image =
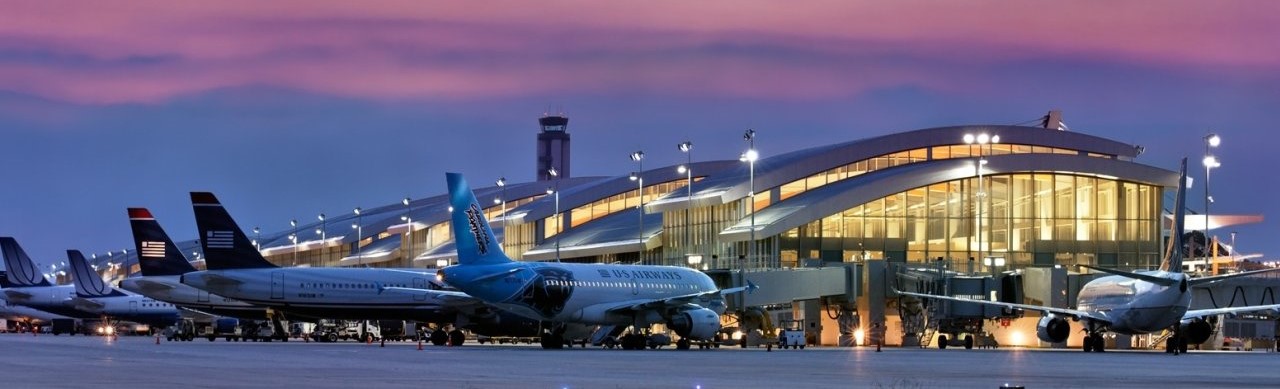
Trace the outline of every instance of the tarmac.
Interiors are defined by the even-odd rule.
[[[416,342],[360,343],[305,343],[300,341],[255,343],[197,340],[190,342],[174,342],[142,336],[103,337],[0,334],[0,388],[88,387],[171,388],[401,388],[761,388],[998,388],[1003,386],[1033,388],[1210,387],[1280,387],[1278,352],[1197,352],[1176,356],[1157,351],[1110,351],[1100,354],[1069,350],[1003,348],[990,350],[887,348],[878,353],[874,347],[841,348],[812,346],[802,350],[724,347],[710,350],[609,350],[596,347],[550,350],[528,345],[467,345],[456,347],[424,345],[420,351]]]

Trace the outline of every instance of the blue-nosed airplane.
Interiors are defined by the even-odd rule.
[[[214,195],[207,192],[192,192],[191,197],[201,244],[205,254],[207,270],[187,273],[181,276],[182,283],[220,295],[298,315],[315,318],[367,320],[378,319],[419,321],[440,324],[450,323],[457,327],[466,328],[480,334],[499,336],[531,336],[538,332],[538,323],[494,308],[462,292],[441,289],[434,281],[434,269],[347,268],[281,268],[267,261],[253,245]],[[459,330],[449,334],[451,344],[461,345],[463,335]]]
[[[1171,329],[1174,334],[1166,342],[1166,352],[1176,354],[1185,353],[1189,344],[1204,343],[1212,334],[1212,326],[1205,318],[1210,316],[1261,311],[1280,311],[1280,304],[1191,310],[1191,287],[1222,281],[1226,279],[1280,270],[1280,268],[1194,278],[1189,277],[1182,271],[1182,235],[1185,219],[1185,202],[1187,182],[1185,157],[1181,163],[1181,170],[1175,203],[1171,245],[1159,270],[1130,272],[1087,266],[1082,267],[1113,275],[1098,278],[1086,283],[1079,292],[1075,309],[968,299],[964,298],[898,291],[902,295],[988,305],[1042,312],[1042,316],[1037,325],[1037,337],[1046,342],[1058,343],[1067,341],[1070,330],[1068,320],[1083,321],[1085,334],[1082,349],[1086,352],[1104,352],[1103,333],[1144,334]]]
[[[726,308],[723,295],[755,289],[754,285],[720,290],[707,275],[695,269],[667,266],[522,262],[512,260],[503,253],[472,191],[461,174],[446,173],[452,212],[451,225],[458,254],[458,264],[438,271],[440,279],[468,294],[503,309],[550,324],[542,335],[542,348],[563,348],[566,324],[613,326],[618,329],[632,326],[633,331],[622,338],[623,349],[643,349],[646,340],[639,331],[655,323],[664,323],[681,337],[677,343],[678,349],[689,349],[691,340],[712,339],[721,328],[720,317]]]

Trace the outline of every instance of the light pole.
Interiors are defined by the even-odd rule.
[[[1209,133],[1204,137],[1205,143],[1205,156],[1202,163],[1205,167],[1205,205],[1204,218],[1205,222],[1204,229],[1204,246],[1203,250],[1206,258],[1211,260],[1216,259],[1216,251],[1211,257],[1207,252],[1213,248],[1210,242],[1209,233],[1210,205],[1213,201],[1210,192],[1210,172],[1212,168],[1216,168],[1221,166],[1220,162],[1216,158],[1211,152],[1211,148],[1219,147],[1221,139],[1217,134]]]
[[[754,182],[754,165],[758,157],[758,153],[754,147],[754,142],[755,130],[749,129],[744,132],[743,139],[748,142],[749,147],[741,159],[749,164],[749,204],[747,205],[750,213],[750,240],[748,248],[748,260],[755,260],[755,211],[755,198],[756,196]],[[745,262],[742,269],[745,273]]]
[[[291,219],[290,224],[293,230],[292,234],[290,235],[290,239],[293,247],[292,254],[292,266],[297,267],[297,252],[299,240],[297,233],[297,223],[296,219]]]
[[[362,209],[359,207],[355,207],[353,211],[357,219],[357,223],[353,224],[353,229],[357,230],[357,237],[356,247],[358,262],[358,267],[362,265],[362,246],[361,244],[363,239],[362,234]]]
[[[413,247],[414,245],[412,233],[414,228],[411,215],[412,211],[411,200],[408,196],[402,200],[402,204],[406,207],[406,214],[401,219],[406,222],[407,229],[406,230],[406,236],[409,240],[408,249],[409,251],[405,258],[412,262],[414,250]]]
[[[977,175],[977,191],[975,204],[976,222],[976,229],[975,233],[977,240],[977,254],[983,258],[983,263],[987,266],[990,273],[993,277],[996,275],[996,261],[992,259],[987,251],[983,249],[983,234],[982,225],[984,214],[984,205],[986,201],[986,194],[983,188],[983,166],[989,162],[984,158],[983,147],[995,144],[999,142],[999,135],[990,135],[986,133],[972,134],[967,133],[963,135],[963,140],[966,145],[978,144],[978,155],[975,167]]]
[[[505,238],[507,223],[505,216],[505,202],[506,198],[505,193],[505,177],[500,177],[495,183],[500,189],[500,195],[498,199],[496,199],[500,204],[501,208],[501,212],[503,231],[503,243],[505,242]]]
[[[555,179],[554,186],[547,189],[547,195],[554,195],[554,213],[552,217],[554,218],[556,227],[555,236],[555,256],[556,262],[560,262],[560,240],[561,234],[564,230],[561,225],[563,219],[560,214],[558,183],[558,171],[553,167],[548,169],[548,174]]]
[[[316,230],[316,234],[320,236],[320,259],[322,263],[326,258],[325,252],[327,249],[326,239],[327,237],[327,233],[326,229],[327,225],[326,221],[326,217],[324,213],[320,213],[318,216],[318,219],[321,223],[321,227]]]
[[[692,204],[692,189],[691,152],[693,145],[691,141],[686,141],[678,144],[678,149],[686,155],[686,164],[678,167],[677,172],[686,174],[687,203],[684,215],[684,223],[685,233],[684,242],[686,253],[686,261],[692,253],[691,228],[689,221]]]
[[[643,162],[644,153],[641,151],[637,151],[630,154],[630,159],[638,163],[638,171],[630,175],[630,179],[638,183],[638,204],[637,208],[639,212],[639,222],[637,234],[640,246],[638,250],[638,256],[640,263],[644,263],[645,250],[644,246],[643,223],[644,210],[643,178],[642,179],[643,169]]]
[[[253,243],[255,247],[256,250],[261,251],[260,244],[260,228],[256,226],[253,229],[255,236]]]

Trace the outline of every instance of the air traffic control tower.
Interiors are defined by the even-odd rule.
[[[546,181],[553,178],[550,173],[551,169],[555,169],[557,179],[570,178],[570,136],[567,132],[568,117],[561,115],[546,115],[539,119],[541,130],[537,137],[538,144],[537,149],[537,169],[536,176],[539,181]]]

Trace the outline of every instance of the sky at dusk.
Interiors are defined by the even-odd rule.
[[[575,176],[624,175],[635,168],[627,154],[644,149],[647,167],[674,165],[685,159],[675,145],[687,139],[695,143],[694,160],[735,159],[744,149],[742,130],[754,128],[762,156],[919,128],[967,124],[1015,124],[1035,119],[1051,109],[1061,109],[1069,129],[1146,147],[1138,162],[1175,170],[1179,157],[1190,157],[1199,186],[1205,133],[1219,133],[1221,168],[1212,171],[1213,213],[1264,214],[1263,223],[1225,228],[1217,235],[1237,231],[1240,251],[1280,256],[1277,156],[1280,103],[1280,2],[1274,1],[465,1],[0,1],[0,236],[15,236],[38,262],[64,261],[66,248],[93,253],[133,248],[125,207],[147,206],[176,240],[196,238],[188,191],[214,191],[245,228],[286,231],[290,221],[445,193],[444,171],[460,171],[479,186],[502,176],[517,182],[534,180],[536,119],[549,110],[569,115]],[[1202,187],[1188,202],[1195,211],[1203,210]]]

